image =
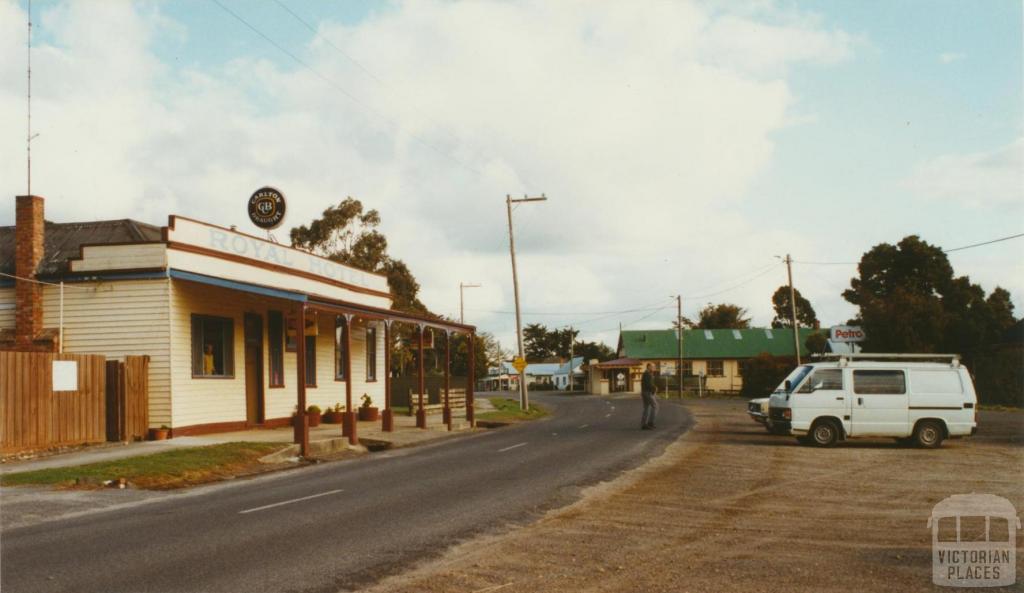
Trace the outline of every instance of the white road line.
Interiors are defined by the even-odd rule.
[[[607,414],[606,413],[605,418],[609,418],[611,415],[612,414]]]
[[[498,450],[498,452],[503,452],[523,446],[527,445],[529,443],[525,442],[524,442]]]
[[[253,508],[239,511],[239,514],[245,514],[289,504],[338,493],[343,492],[343,490],[338,489],[295,499],[280,502]]]
[[[581,425],[577,428],[582,429],[589,427],[589,424],[583,424],[585,425]]]

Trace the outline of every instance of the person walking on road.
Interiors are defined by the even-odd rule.
[[[644,430],[650,430],[655,428],[655,419],[657,414],[658,406],[656,394],[657,390],[656,377],[653,364],[648,363],[641,379],[641,395],[643,402],[642,422],[641,427]]]

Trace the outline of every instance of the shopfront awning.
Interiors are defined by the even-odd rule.
[[[310,308],[328,312],[333,312],[341,314],[353,314],[363,318],[395,321],[403,323],[408,323],[441,330],[467,334],[475,333],[475,326],[462,324],[444,319],[419,316],[411,313],[388,309],[382,309],[365,305],[312,298],[307,302]]]
[[[169,274],[170,278],[210,285],[259,295],[305,303],[309,308],[341,314],[353,314],[363,318],[386,320],[419,325],[436,329],[460,333],[471,334],[475,332],[475,326],[456,323],[444,319],[425,317],[405,312],[359,304],[332,300],[317,296],[250,283],[225,279],[171,268]]]
[[[243,282],[219,278],[175,269],[171,269],[168,274],[172,278],[210,285],[264,296],[300,302],[305,302],[309,299],[305,294],[289,291]]]

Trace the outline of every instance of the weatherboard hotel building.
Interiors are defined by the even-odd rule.
[[[44,222],[44,199],[37,196],[16,197],[16,225],[0,230],[0,349],[57,352],[62,338],[64,353],[103,354],[110,360],[138,354],[149,356],[148,418],[150,427],[169,426],[173,436],[288,425],[295,410],[314,404],[325,410],[340,402],[349,411],[344,430],[355,443],[354,407],[365,393],[382,412],[383,429],[394,429],[390,401],[389,348],[392,323],[406,323],[439,336],[473,335],[474,327],[391,310],[392,301],[386,278],[236,230],[171,214],[165,228],[128,220],[69,223]],[[472,367],[467,387],[467,420],[473,422]]]

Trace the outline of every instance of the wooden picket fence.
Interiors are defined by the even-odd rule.
[[[0,451],[9,452],[62,445],[102,442],[106,439],[105,412],[105,393],[106,381],[105,356],[2,351],[0,358]],[[55,360],[77,361],[77,391],[52,391],[52,367]]]
[[[57,446],[144,439],[148,430],[148,356],[127,356],[124,361],[107,361],[103,355],[85,355],[0,351],[0,451],[6,453]],[[52,368],[54,360],[76,361],[78,365],[77,391],[53,391]]]

